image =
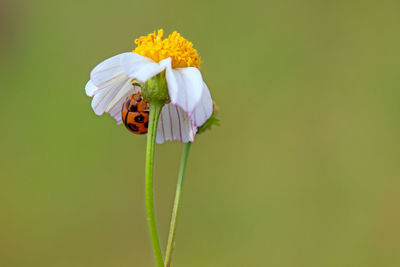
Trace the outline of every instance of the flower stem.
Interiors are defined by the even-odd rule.
[[[183,149],[178,178],[175,196],[174,204],[172,213],[169,233],[167,246],[166,253],[165,263],[165,267],[170,267],[172,256],[174,245],[176,227],[176,223],[178,214],[182,191],[183,183],[184,176],[186,168],[191,145],[191,141],[185,144]]]
[[[154,191],[153,184],[153,177],[154,155],[154,148],[156,137],[157,127],[159,116],[163,106],[163,104],[156,102],[152,102],[154,103],[150,103],[150,109],[147,140],[146,157],[145,181],[146,203],[146,207],[148,224],[155,258],[157,267],[163,267],[163,258],[161,250],[159,238],[155,218],[154,202],[153,191]]]

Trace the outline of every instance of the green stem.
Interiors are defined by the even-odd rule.
[[[159,103],[154,102],[150,104],[150,112],[148,128],[146,155],[145,183],[146,201],[146,207],[148,224],[155,258],[157,267],[163,267],[163,258],[161,250],[159,238],[156,225],[155,216],[154,203],[153,190],[154,192],[153,183],[153,177],[154,155],[154,148],[156,136],[158,120],[163,105]]]
[[[178,177],[177,186],[175,196],[174,204],[172,213],[169,233],[167,246],[166,253],[165,263],[165,267],[170,267],[172,256],[174,245],[176,227],[176,223],[178,214],[182,191],[183,183],[184,176],[187,164],[191,143],[189,142],[184,145]]]

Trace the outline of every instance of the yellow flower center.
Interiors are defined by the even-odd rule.
[[[158,62],[166,58],[171,57],[172,61],[172,67],[174,68],[195,67],[200,69],[200,65],[201,61],[198,55],[197,50],[193,48],[193,44],[184,38],[178,33],[175,31],[171,34],[165,39],[163,38],[164,32],[161,28],[157,33],[155,32],[151,33],[146,36],[142,36],[134,41],[138,45],[133,52],[152,59],[156,62]]]

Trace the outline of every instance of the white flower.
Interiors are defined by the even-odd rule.
[[[162,143],[168,140],[177,140],[183,142],[193,142],[197,131],[197,127],[202,125],[213,113],[213,104],[209,90],[202,77],[199,67],[200,61],[196,50],[192,48],[192,44],[175,32],[163,40],[163,31],[159,30],[157,35],[153,33],[135,40],[138,46],[133,52],[121,53],[102,62],[91,71],[90,79],[85,88],[87,96],[93,97],[92,107],[96,115],[101,115],[105,112],[115,118],[118,124],[122,123],[121,112],[122,106],[126,98],[130,95],[142,89],[131,84],[136,83],[142,84],[159,73],[165,71],[169,94],[171,102],[163,107],[158,124],[156,143]]]

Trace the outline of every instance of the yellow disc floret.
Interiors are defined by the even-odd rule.
[[[165,39],[163,38],[164,32],[161,28],[157,33],[155,32],[151,33],[147,36],[143,36],[135,40],[135,43],[138,45],[133,52],[152,59],[157,62],[158,62],[166,58],[171,57],[172,61],[172,67],[174,68],[195,67],[199,69],[201,68],[199,66],[201,62],[197,50],[193,48],[193,44],[184,38],[178,33],[175,31],[171,34]]]

